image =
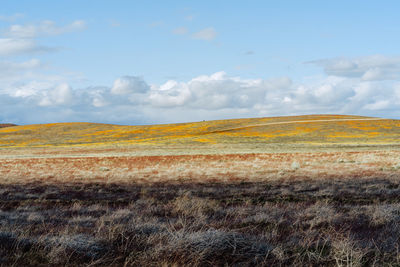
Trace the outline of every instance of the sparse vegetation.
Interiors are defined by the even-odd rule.
[[[0,197],[0,252],[3,265],[46,265],[169,266],[238,265],[253,266],[290,265],[303,266],[314,265],[337,266],[395,265],[400,263],[400,184],[398,179],[336,180],[326,179],[315,181],[305,180],[250,183],[246,182],[236,183],[177,184],[171,183],[137,184],[93,184],[87,183],[2,185]]]

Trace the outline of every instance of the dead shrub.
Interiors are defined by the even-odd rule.
[[[353,267],[363,266],[364,261],[363,257],[367,254],[360,248],[356,246],[358,245],[348,236],[339,235],[332,240],[332,256],[335,261],[337,266],[355,266]]]
[[[190,232],[181,231],[172,235],[167,239],[168,244],[160,244],[153,253],[153,257],[162,258],[171,263],[195,266],[201,265],[205,263],[215,266],[230,265],[255,265],[263,263],[271,254],[273,247],[264,241],[251,236],[231,232],[227,232],[220,230],[210,229],[206,231]]]
[[[218,203],[215,201],[210,199],[204,198],[195,197],[190,193],[185,193],[181,196],[179,196],[172,201],[172,210],[180,216],[189,217],[193,217],[197,219],[205,219],[211,214],[218,209]]]

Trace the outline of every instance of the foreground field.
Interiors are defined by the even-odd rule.
[[[203,155],[114,157],[70,157],[4,158],[0,160],[2,183],[0,191],[0,255],[3,265],[44,266],[52,265],[89,266],[252,266],[293,265],[297,266],[318,265],[333,266],[400,265],[400,150],[377,151]]]
[[[285,265],[306,266],[313,265],[336,266],[396,266],[400,264],[399,242],[400,236],[400,188],[399,179],[382,179],[378,177],[371,179],[345,180],[328,178],[315,181],[306,180],[242,183],[133,184],[128,185],[110,184],[73,183],[8,185],[2,186],[0,197],[0,255],[3,265],[26,265],[141,266],[268,266]]]
[[[400,121],[350,116],[310,116],[233,120],[170,125],[142,126],[123,126],[83,123],[23,126],[10,126],[0,129],[0,265],[43,266],[280,266],[400,266]]]

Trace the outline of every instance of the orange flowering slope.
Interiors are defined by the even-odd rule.
[[[29,125],[0,128],[0,147],[28,147],[106,145],[130,145],[134,144],[149,145],[181,145],[240,144],[252,143],[269,144],[278,144],[283,143],[288,144],[400,144],[400,120],[385,119],[355,116],[333,115],[310,115],[304,116],[257,118],[208,121],[188,123],[140,126],[127,126],[90,123],[62,123]]]

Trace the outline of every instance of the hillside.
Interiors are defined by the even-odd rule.
[[[327,144],[351,144],[355,145],[372,144],[400,144],[400,120],[385,119],[355,116],[331,115],[309,115],[301,116],[257,118],[208,121],[189,123],[137,126],[127,126],[90,123],[63,123],[31,125],[8,127],[0,129],[0,147],[38,147],[55,146],[120,145],[183,146],[189,145],[204,146],[210,145],[263,144],[308,144],[312,145]]]
[[[4,124],[0,124],[0,128],[2,128],[16,126],[15,124],[5,123],[7,124],[2,123]]]

